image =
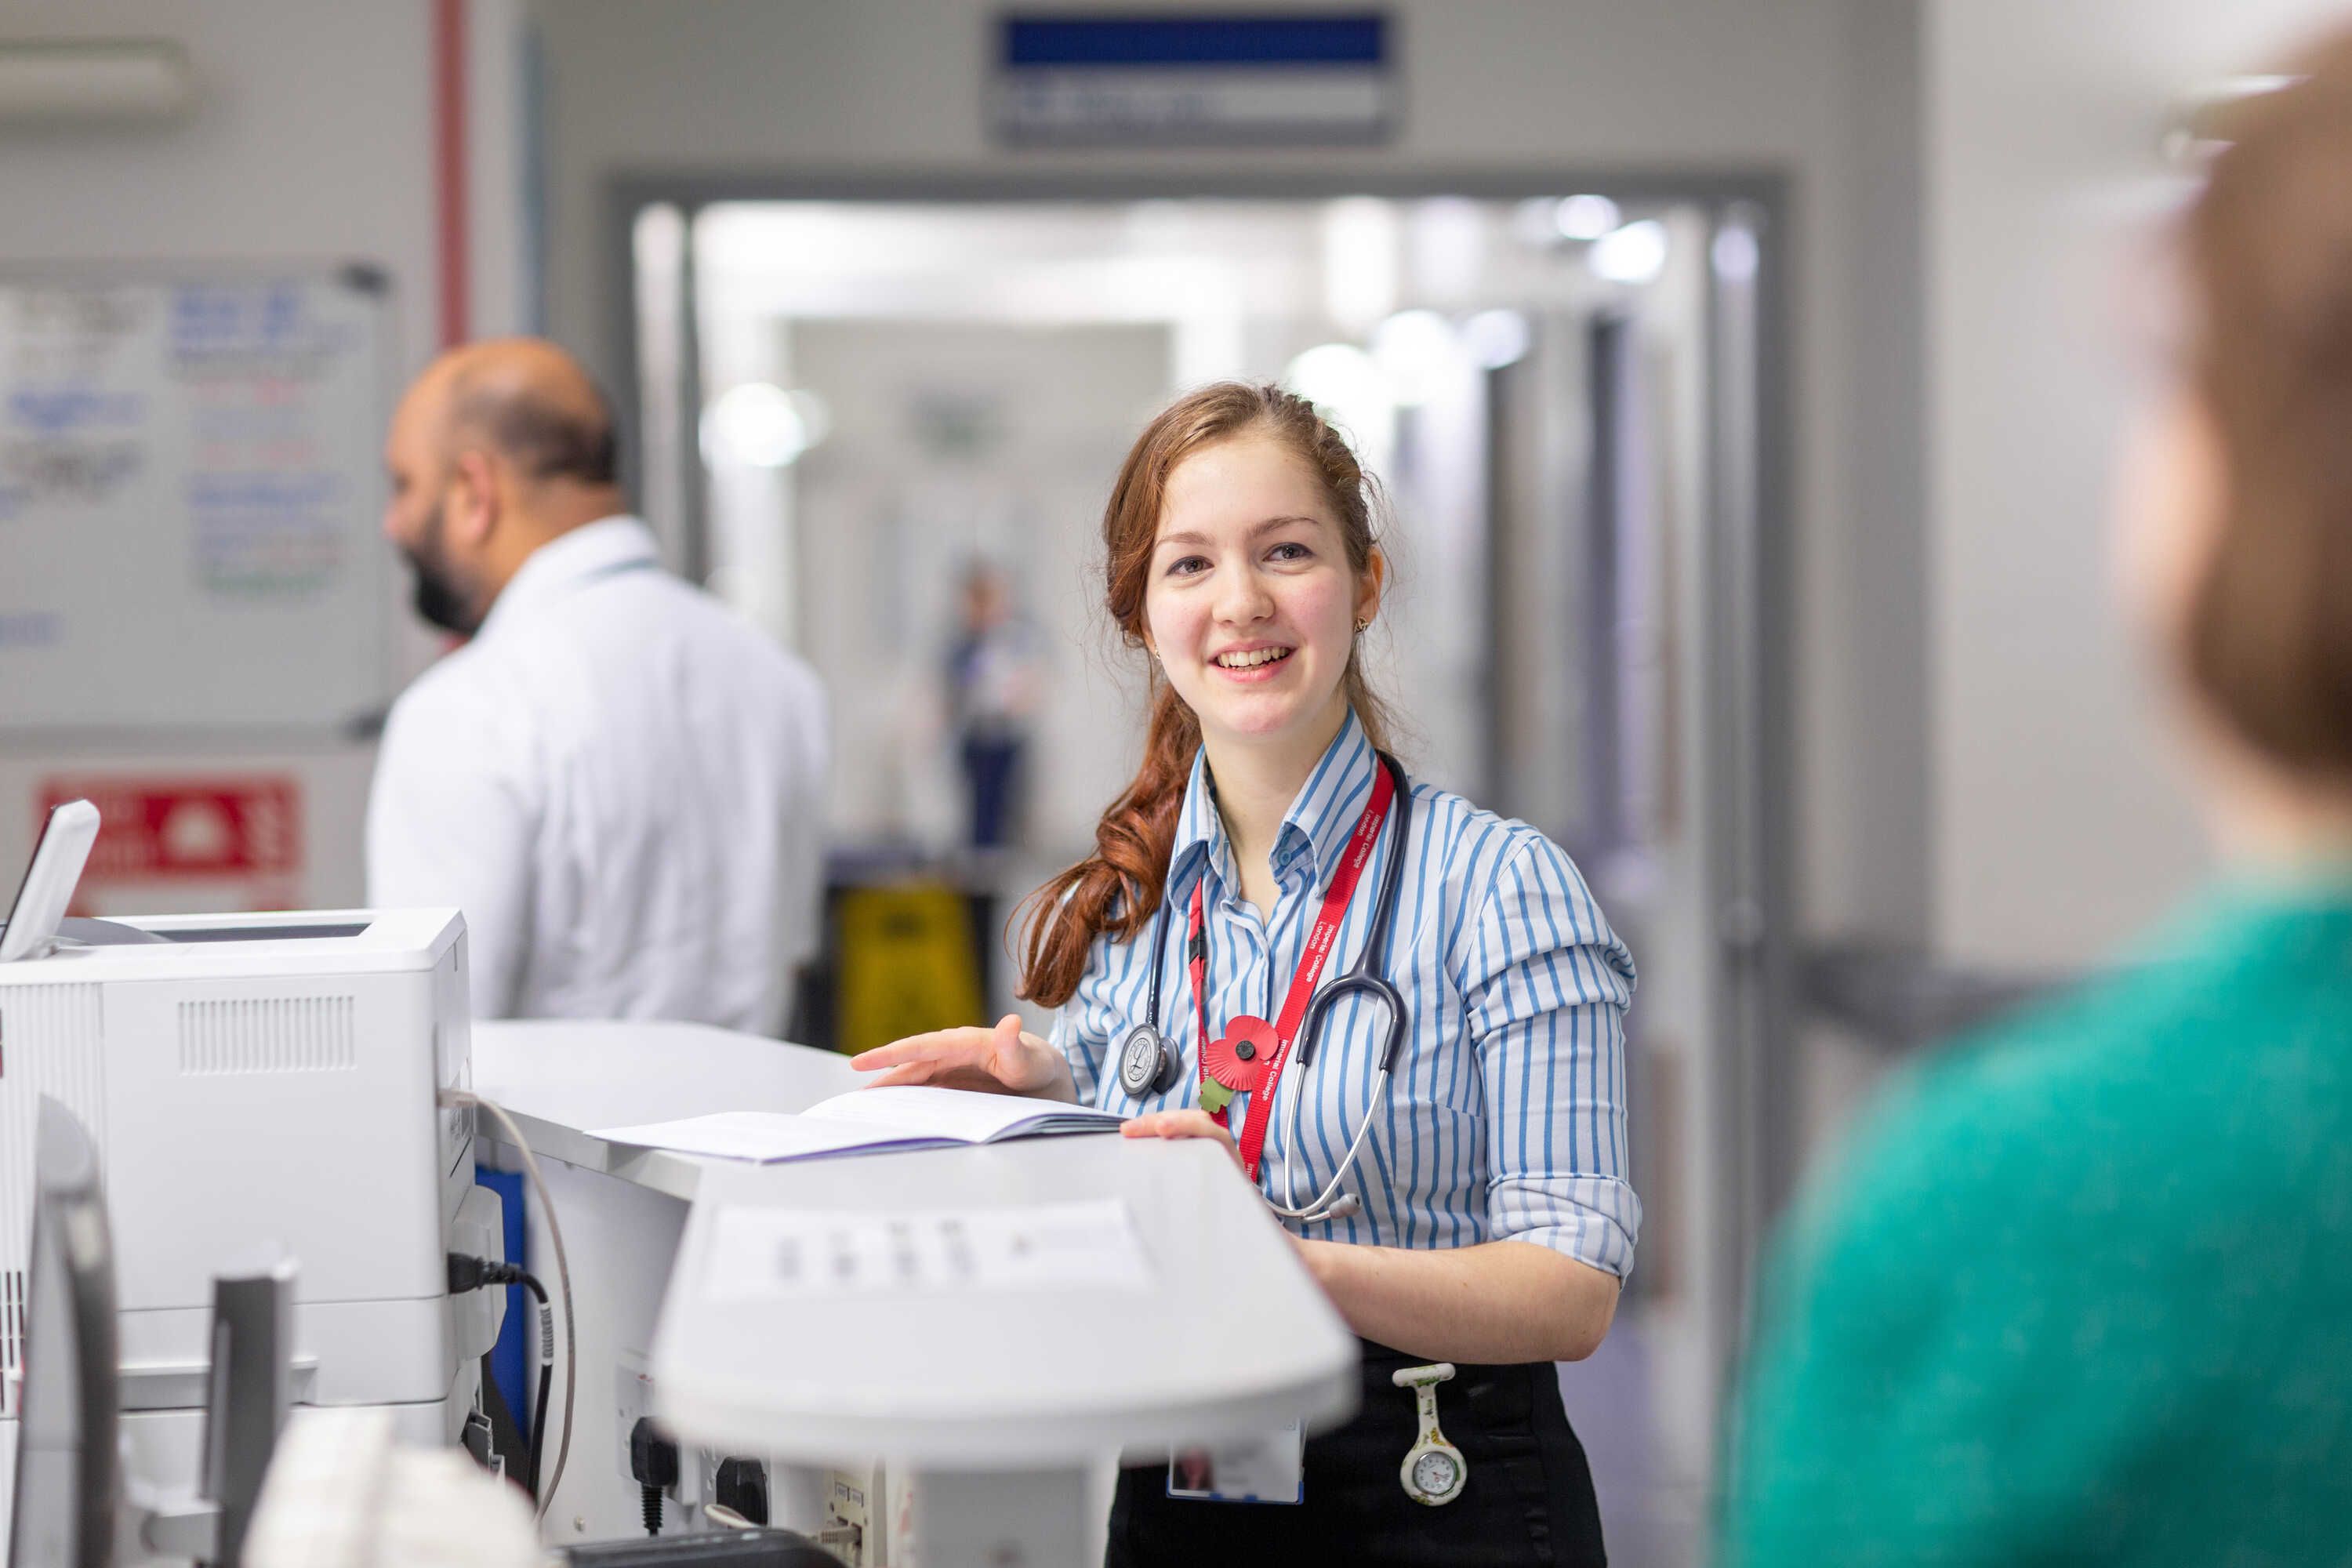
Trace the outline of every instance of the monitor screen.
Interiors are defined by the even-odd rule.
[[[35,1149],[36,1181],[19,1432],[7,1562],[12,1564],[109,1564],[117,1495],[118,1351],[113,1260],[95,1147],[79,1121],[46,1095],[40,1101]]]
[[[96,807],[84,799],[62,804],[51,809],[11,907],[5,929],[0,929],[0,963],[45,954],[58,932],[98,834],[100,817]]]

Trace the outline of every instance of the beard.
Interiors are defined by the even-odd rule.
[[[478,629],[482,619],[460,574],[447,561],[443,542],[444,511],[437,506],[427,521],[416,547],[402,551],[415,578],[412,602],[416,614],[428,624],[460,637],[471,637]]]

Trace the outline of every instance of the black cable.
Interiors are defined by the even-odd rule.
[[[499,1126],[502,1142],[520,1157],[531,1189],[537,1193],[555,1266],[565,1331],[564,1404],[552,1477],[543,1489],[549,1495],[539,1500],[536,1510],[538,1521],[543,1526],[555,1491],[565,1479],[577,1405],[578,1329],[572,1285],[562,1225],[535,1154],[509,1112],[496,1101],[467,1090],[445,1088],[436,1093],[436,1103],[445,1108],[478,1111],[490,1117]]]
[[[527,1489],[534,1502],[539,1501],[547,1415],[553,1379],[554,1325],[552,1310],[546,1289],[536,1279],[524,1272],[520,1280],[536,1298],[541,1311],[541,1364],[530,1429]]]
[[[680,1483],[683,1457],[677,1445],[648,1417],[640,1416],[632,1426],[628,1439],[630,1477],[640,1484],[643,1518],[648,1537],[660,1534],[663,1490]]]
[[[535,1503],[539,1499],[546,1417],[552,1380],[554,1341],[552,1308],[544,1284],[516,1265],[455,1253],[447,1255],[448,1287],[452,1294],[461,1294],[475,1289],[494,1286],[519,1285],[530,1290],[539,1304],[541,1322],[541,1369],[530,1428],[526,1489]]]

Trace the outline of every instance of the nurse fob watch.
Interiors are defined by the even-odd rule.
[[[1438,1425],[1435,1405],[1435,1384],[1454,1377],[1455,1368],[1449,1363],[1437,1363],[1398,1369],[1392,1374],[1393,1384],[1416,1390],[1419,1438],[1404,1457],[1400,1472],[1403,1489],[1414,1501],[1433,1507],[1449,1503],[1458,1496],[1466,1481],[1466,1461],[1461,1452],[1445,1439]]]

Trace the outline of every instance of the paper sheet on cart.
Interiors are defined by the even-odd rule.
[[[722,1302],[864,1294],[1061,1291],[1072,1289],[1140,1291],[1151,1288],[1150,1270],[1126,1204],[1108,1199],[1016,1207],[890,1213],[736,1207],[719,1214],[704,1283],[709,1297]]]
[[[1023,1138],[1115,1131],[1122,1119],[1115,1113],[1022,1097],[917,1086],[860,1089],[820,1102],[803,1112],[729,1111],[668,1121],[595,1130],[593,1135],[615,1142],[705,1155],[762,1162],[778,1162],[843,1154],[948,1147]]]

